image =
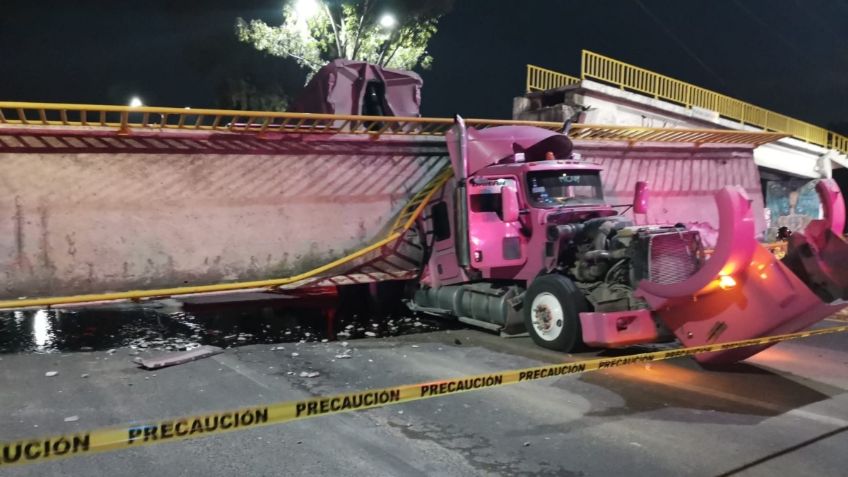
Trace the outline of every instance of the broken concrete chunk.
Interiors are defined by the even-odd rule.
[[[75,422],[79,420],[79,416],[74,415],[74,416],[65,417],[64,420],[64,422]]]
[[[49,371],[45,373],[46,378],[47,377],[53,377],[57,375],[58,375],[58,371]]]
[[[144,358],[136,360],[144,369],[158,369],[170,366],[177,365],[204,358],[223,352],[222,348],[206,345],[187,351],[168,353],[150,358]]]
[[[311,378],[318,377],[321,373],[314,371],[311,372],[303,371],[298,375],[301,377],[307,378]]]

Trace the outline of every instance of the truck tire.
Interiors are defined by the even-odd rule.
[[[588,310],[588,304],[584,296],[569,278],[556,274],[538,276],[530,285],[524,300],[524,320],[526,328],[535,343],[541,347],[564,352],[571,352],[582,346],[582,332],[578,313]]]

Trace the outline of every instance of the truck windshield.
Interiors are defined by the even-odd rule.
[[[600,177],[598,171],[557,171],[545,171],[529,172],[528,179],[529,197],[532,205],[539,207],[551,207],[569,204],[595,204],[603,202],[603,195]]]

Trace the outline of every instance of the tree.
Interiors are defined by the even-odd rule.
[[[421,2],[416,0],[397,0],[393,2],[372,0],[343,0],[337,3],[326,0],[293,0],[283,6],[283,23],[279,26],[271,26],[260,20],[237,19],[236,34],[240,40],[251,44],[257,49],[275,56],[291,58],[310,72],[309,76],[331,60],[338,58],[363,61],[387,67],[410,70],[416,67],[429,68],[433,60],[427,51],[428,42],[437,31],[438,20],[452,7],[453,0]]]
[[[219,86],[219,100],[226,108],[233,109],[257,111],[284,111],[289,103],[289,98],[280,84],[260,84],[252,78],[241,77],[236,79],[228,78]]]

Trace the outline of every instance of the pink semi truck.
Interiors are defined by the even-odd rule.
[[[636,225],[621,213],[630,206],[637,215],[648,212],[648,184],[637,182],[633,204],[609,204],[604,198],[600,166],[574,159],[571,140],[563,133],[527,126],[506,126],[477,130],[466,127],[460,117],[446,137],[454,174],[430,204],[420,229],[426,230],[425,267],[410,307],[430,314],[454,316],[464,322],[509,334],[526,330],[538,346],[569,352],[581,346],[614,347],[676,339],[688,346],[752,338],[801,330],[841,309],[848,298],[848,244],[841,235],[846,220],[842,194],[831,179],[817,184],[825,218],[812,222],[803,233],[793,234],[786,257],[780,261],[756,241],[751,203],[742,187],[726,186],[715,197],[719,212],[719,237],[708,258],[698,232],[681,225]],[[763,350],[755,347],[698,355],[701,362],[735,362]]]

